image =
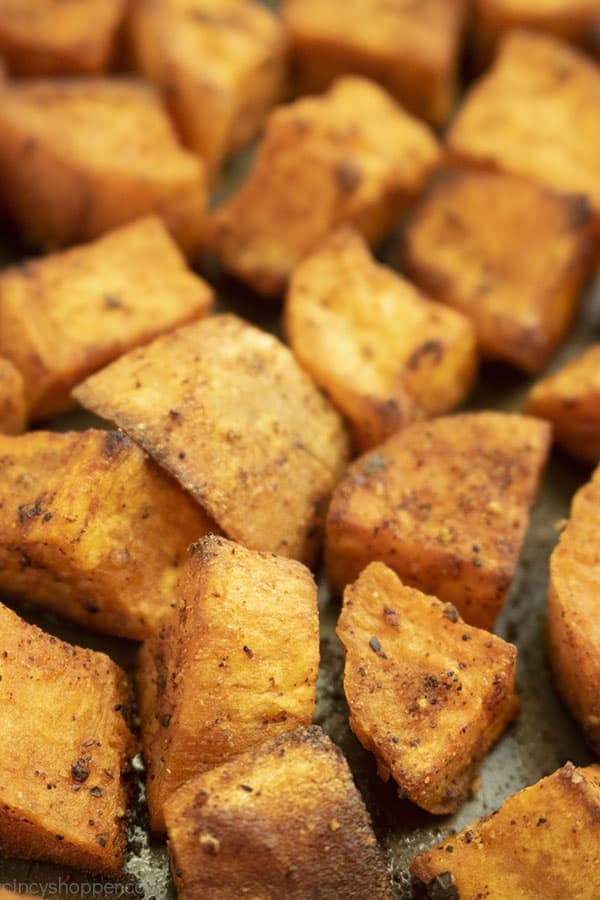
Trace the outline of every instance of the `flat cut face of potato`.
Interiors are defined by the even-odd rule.
[[[330,584],[335,592],[356,579],[367,563],[378,560],[390,566],[407,585],[454,604],[467,623],[490,630],[506,598],[513,578],[528,524],[528,513],[535,496],[550,442],[549,425],[530,417],[492,412],[480,412],[440,418],[408,426],[379,447],[353,463],[334,491],[327,519],[327,565]]]
[[[421,190],[441,156],[437,140],[429,128],[403,111],[382,88],[363,78],[347,77],[338,80],[325,95],[304,98],[275,110],[268,118],[266,134],[249,175],[235,195],[212,215],[207,226],[206,241],[219,256],[223,265],[261,294],[282,294],[292,270],[327,234],[341,224],[354,224],[372,244],[382,238]]]
[[[323,900],[391,900],[389,877],[379,852],[366,808],[343,755],[317,726],[292,731],[188,782],[168,802],[166,809],[171,867],[179,896],[190,899],[210,896],[212,900],[225,900],[245,894],[261,900],[301,900],[317,896]]]
[[[600,766],[577,768],[570,762],[553,774],[509,798],[498,811],[473,823],[469,828],[416,858],[411,865],[411,873],[428,889],[427,896],[439,898],[531,898],[596,900],[600,891],[599,859],[600,817]]]
[[[455,170],[443,173],[420,205],[405,236],[404,255],[409,276],[425,291],[436,299],[451,305],[470,317],[475,327],[482,352],[489,357],[506,361],[526,371],[536,371],[546,362],[564,339],[578,306],[583,283],[593,264],[594,244],[592,233],[594,216],[592,208],[583,196],[562,195],[509,175]]]
[[[341,419],[279,340],[230,315],[223,315],[181,328],[125,355],[77,387],[73,394],[83,406],[117,423],[139,443],[197,499],[228,536],[251,549],[268,550],[312,564],[319,547],[324,507],[347,458],[347,439]]]
[[[28,417],[28,408],[25,393],[25,383],[22,375],[9,359],[0,356],[0,433],[9,434],[18,434],[26,430]]]
[[[52,862],[116,876],[122,869],[126,839],[124,818],[128,799],[121,771],[135,751],[135,742],[126,722],[130,694],[125,673],[103,654],[68,645],[27,623],[0,604],[0,632],[3,651],[0,655],[0,701],[2,705],[2,753],[0,763],[0,855]]]
[[[158,832],[164,829],[163,805],[173,792],[189,779],[285,731],[311,723],[315,705],[315,687],[319,664],[319,637],[316,584],[310,572],[299,563],[269,554],[255,553],[222,538],[210,536],[194,545],[177,589],[178,611],[165,629],[142,649],[138,679],[144,751],[148,768],[147,791],[152,828]]]

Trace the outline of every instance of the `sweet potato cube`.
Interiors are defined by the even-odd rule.
[[[598,867],[598,844],[600,837],[600,766],[578,768],[568,763],[553,774],[507,799],[500,810],[475,822],[457,836],[450,836],[435,848],[417,857],[411,865],[411,872],[426,888],[428,896],[438,898],[486,898],[500,900],[510,897],[525,898],[596,900],[600,893],[600,875]]]
[[[91,244],[58,253],[5,270],[0,276],[0,352],[12,361],[25,377],[28,408],[32,419],[46,418],[68,409],[74,404],[69,392],[74,385],[124,352],[182,324],[201,317],[209,311],[213,298],[212,291],[204,281],[187,269],[180,252],[167,233],[160,219],[149,217],[117,229]]]
[[[166,811],[171,865],[179,897],[189,900],[230,900],[245,895],[262,900],[306,900],[309,896],[328,900],[391,900],[389,877],[380,854],[366,808],[343,755],[318,727],[314,726],[285,734],[187,783],[167,802]]]
[[[224,266],[261,294],[282,294],[293,269],[329,232],[342,223],[354,224],[372,244],[383,237],[418,194],[440,158],[440,148],[431,130],[402,110],[383,89],[365,79],[349,77],[338,80],[325,95],[304,98],[274,111],[268,119],[266,134],[249,175],[235,195],[208,220],[206,240],[218,254]]]
[[[477,369],[477,360],[474,330],[469,320],[457,313],[432,302],[399,275],[374,261],[362,237],[348,226],[334,233],[293,271],[285,311],[285,324],[289,342],[298,360],[351,423],[355,446],[364,451],[381,442],[409,421],[446,412],[461,402],[472,386]]]
[[[525,410],[530,414],[548,420],[552,425],[556,442],[573,455],[589,463],[600,463],[600,344],[595,344],[554,373],[540,380],[530,393]]]
[[[0,432],[7,434],[18,434],[26,429],[27,419],[27,405],[25,395],[25,385],[23,377],[10,360],[0,356]]]
[[[442,125],[450,113],[455,97],[460,43],[467,6],[464,0],[422,0],[418,3],[399,2],[382,4],[379,0],[284,0],[283,15],[292,37],[294,83],[300,93],[323,90],[337,77],[350,71],[379,81],[409,111],[435,125]]]
[[[215,527],[200,507],[126,436],[117,432],[91,430],[80,433],[31,432],[17,437],[0,436],[0,590],[20,596],[51,609],[91,629],[138,640],[154,632],[174,605],[174,587],[189,544]]]
[[[78,386],[73,394],[85,407],[117,423],[139,443],[195,497],[229,537],[252,549],[271,551],[312,563],[320,545],[324,508],[346,460],[347,440],[341,419],[278,340],[231,315],[213,317],[179,329],[125,355]]]
[[[152,213],[159,214],[184,251],[192,255],[199,243],[205,209],[206,193],[203,163],[180,145],[155,89],[132,80],[100,78],[10,82],[0,86],[0,200],[28,238],[51,247],[89,240],[113,228]]]
[[[319,639],[316,583],[308,569],[296,561],[248,550],[222,538],[210,536],[191,546],[191,554],[178,585],[178,609],[171,620],[141,651],[139,678],[143,745],[148,769],[147,792],[152,828],[163,829],[163,805],[170,795],[187,780],[259,744],[277,734],[311,722],[315,705],[315,688],[319,663]]]
[[[551,439],[548,424],[522,415],[480,411],[411,424],[373,451],[354,462],[334,491],[327,522],[327,551],[329,579],[333,589],[340,592],[344,585],[355,580],[368,562],[380,560],[395,570],[405,584],[454,604],[467,623],[490,630],[506,598],[513,579],[528,524],[528,512],[534,498]]]
[[[250,0],[138,0],[131,13],[131,39],[136,66],[143,75],[161,88],[184,143],[204,159],[209,169],[214,171],[223,159],[244,146],[257,132],[267,113],[283,92],[287,43],[284,29],[278,18],[260,3]]]
[[[130,756],[135,752],[133,738],[126,722],[130,696],[125,673],[104,654],[65,644],[20,619],[15,613],[0,604],[0,700],[2,707],[2,752],[0,760],[0,855],[55,862],[100,873],[119,874],[126,844],[124,817],[127,803],[126,788],[121,775]]]

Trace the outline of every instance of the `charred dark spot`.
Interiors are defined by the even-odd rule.
[[[445,618],[454,623],[456,623],[459,619],[459,614],[456,608],[453,604],[447,603],[445,606],[443,614]]]
[[[353,161],[347,160],[336,165],[333,171],[334,180],[337,188],[342,194],[349,194],[354,192],[359,186],[363,179],[363,172]]]
[[[42,514],[42,508],[38,500],[34,504],[21,504],[18,508],[18,516],[20,524],[26,524],[27,521]]]
[[[90,775],[90,771],[87,759],[79,758],[76,763],[71,766],[71,776],[73,780],[78,783],[84,783]]]
[[[248,646],[244,645],[243,650],[249,659],[251,659],[255,656],[253,652]]]
[[[440,341],[433,340],[429,340],[416,349],[409,358],[406,365],[409,370],[414,370],[419,368],[424,362],[428,361],[435,364],[441,361],[444,355],[444,348]]]
[[[121,450],[122,446],[127,439],[125,433],[114,430],[108,432],[104,440],[104,446],[103,450],[104,454],[110,458],[112,457]]]
[[[106,294],[104,297],[104,303],[107,308],[112,309],[116,309],[123,308],[124,304],[122,302],[117,296],[110,294]]]

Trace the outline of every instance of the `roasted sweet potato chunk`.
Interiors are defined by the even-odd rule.
[[[206,199],[203,163],[180,145],[157,93],[149,86],[123,79],[93,78],[0,83],[0,200],[28,238],[50,247],[89,240],[111,229],[151,213],[159,214],[186,254],[192,254],[199,244]]]
[[[434,898],[453,898],[503,900],[510,897],[525,898],[596,900],[600,893],[600,872],[598,868],[598,842],[600,838],[600,765],[580,769],[568,763],[553,774],[507,799],[498,812],[480,819],[458,835],[446,838],[442,844],[416,858],[411,865],[412,874],[427,887],[427,896]]]
[[[408,273],[424,291],[436,299],[452,305],[472,319],[482,352],[489,357],[506,361],[529,372],[539,370],[565,338],[578,304],[582,285],[594,262],[593,211],[583,196],[562,195],[515,177],[500,174],[453,171],[439,179],[419,208],[405,238],[405,255]]]
[[[197,499],[229,537],[252,549],[268,550],[312,563],[319,548],[324,507],[343,467],[347,451],[347,439],[341,419],[279,341],[229,314],[186,326],[124,356],[82,383],[73,393],[84,406],[117,423],[135,439]]]
[[[468,624],[490,629],[507,596],[514,574],[527,528],[529,508],[534,498],[551,438],[548,424],[529,417],[493,412],[482,412],[444,417],[408,426],[375,450],[354,461],[334,492],[327,520],[327,551],[329,579],[333,589],[339,592],[345,584],[355,580],[369,562],[379,560],[391,566],[405,583],[455,605]]]
[[[0,432],[7,434],[18,434],[26,429],[27,419],[27,405],[25,395],[25,384],[22,375],[9,359],[0,356]]]
[[[335,227],[343,223],[354,224],[373,244],[383,237],[422,188],[440,158],[440,149],[432,131],[402,110],[383,89],[365,79],[349,77],[338,80],[325,96],[307,97],[273,111],[268,120],[266,134],[250,174],[235,195],[210,218],[206,238],[224,265],[261,294],[282,294],[293,269]]]
[[[174,603],[173,589],[189,543],[207,533],[214,526],[203,510],[140,450],[137,446],[122,433],[90,430],[82,433],[31,432],[17,437],[0,436],[0,590],[25,597],[94,630],[136,639],[152,634]]]
[[[319,663],[319,640],[316,583],[308,569],[293,560],[247,550],[222,538],[208,536],[191,547],[191,554],[178,586],[178,609],[169,624],[141,650],[139,675],[143,744],[148,769],[147,790],[152,828],[163,829],[163,805],[171,793],[192,777],[262,743],[274,735],[311,722],[315,704],[315,687]]]
[[[551,421],[556,442],[570,453],[586,462],[595,463],[600,462],[600,344],[595,344],[554,373],[540,380],[531,391],[526,407],[527,413]]]
[[[403,585],[397,575],[382,563],[370,563],[354,584],[346,588],[337,632],[345,651],[344,687],[350,710],[350,726],[365,748],[376,754],[379,775],[386,781],[392,776],[398,784],[399,795],[438,815],[456,811],[467,799],[483,756],[516,714],[519,704],[513,692],[517,649],[485,631],[465,625],[455,607]]]
[[[204,159],[209,169],[214,170],[224,158],[244,146],[256,133],[268,111],[282,95],[286,64],[287,39],[279,19],[260,3],[250,0],[136,0],[131,14],[131,36],[134,56],[138,70],[161,88],[184,143]]]
[[[2,753],[0,759],[0,855],[50,861],[98,872],[116,874],[121,870],[126,840],[124,818],[127,801],[122,772],[130,756],[135,752],[133,739],[125,719],[130,699],[126,676],[106,655],[65,644],[27,623],[0,604],[0,699],[2,710]]]
[[[306,900],[309,896],[328,900],[391,900],[389,877],[378,850],[369,817],[343,755],[318,727],[295,730],[192,780],[171,797],[166,807],[171,866],[179,895],[187,900],[232,900],[246,894],[260,900]]]
[[[343,228],[332,235],[294,270],[290,283],[285,312],[286,330],[289,342],[298,360],[351,423],[355,445],[363,451],[379,443],[407,422],[446,412],[463,400],[473,383],[477,368],[477,359],[473,326],[465,317],[430,301],[399,275],[374,261],[362,237],[351,228]]]

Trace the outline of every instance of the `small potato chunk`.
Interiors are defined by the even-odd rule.
[[[143,75],[163,89],[166,101],[185,145],[202,157],[210,171],[215,171],[223,159],[241,148],[253,138],[269,110],[283,93],[287,43],[284,29],[278,18],[260,3],[253,0],[136,0],[131,14],[131,39],[136,66]]]
[[[0,855],[53,862],[97,872],[116,875],[121,871],[126,842],[124,818],[128,794],[122,773],[136,746],[126,721],[130,697],[125,673],[104,654],[65,644],[24,621],[0,603],[0,702],[2,710],[2,752],[0,756]]]
[[[389,877],[381,857],[366,808],[341,751],[315,726],[287,733],[187,783],[168,802],[165,810],[172,870],[179,897],[183,900],[234,900],[245,895],[256,900],[305,900],[312,896],[325,900],[391,900]]]
[[[202,505],[228,536],[251,549],[277,552],[313,564],[320,545],[325,506],[347,458],[347,439],[341,419],[297,364],[289,350],[274,337],[251,326],[232,315],[222,315],[189,325],[127,354],[81,384],[73,393],[83,406],[117,423],[180,482]]]
[[[431,130],[402,110],[383,89],[365,79],[348,77],[338,80],[325,95],[304,98],[274,111],[268,119],[266,133],[250,174],[235,195],[212,216],[207,227],[207,241],[218,254],[223,265],[261,294],[278,295],[284,292],[290,274],[303,257],[340,224],[354,224],[372,244],[381,239],[420,192],[440,158],[440,148]]]
[[[23,377],[10,360],[0,356],[0,433],[9,434],[18,434],[26,430],[28,415],[25,394],[25,385]]]
[[[574,456],[592,464],[600,462],[600,344],[595,344],[556,372],[545,377],[536,384],[530,394],[526,407],[529,414],[548,420],[552,425],[556,442]]]
[[[206,192],[203,165],[198,158],[181,147],[157,93],[151,87],[126,79],[90,78],[7,83],[0,86],[0,199],[28,239],[52,247],[90,240],[111,229],[151,213],[158,214],[188,256],[198,248],[206,203]]]
[[[127,0],[26,0],[0,0],[0,52],[4,57],[12,74],[19,76],[33,76],[83,74],[98,74],[106,70],[114,54],[118,28],[125,13]]]
[[[298,360],[351,423],[355,446],[363,451],[381,442],[406,423],[445,412],[462,402],[473,384],[477,369],[477,360],[474,330],[468,319],[429,300],[399,275],[374,261],[362,237],[348,226],[334,233],[293,272],[284,313],[288,340]]]
[[[187,545],[215,527],[202,509],[122,433],[91,430],[81,433],[32,432],[16,437],[0,436],[0,591],[22,596],[92,629],[139,640],[155,632],[174,604],[173,590],[186,555]]]
[[[438,815],[457,811],[467,799],[483,757],[518,711],[518,699],[513,695],[517,649],[487,632],[465,625],[454,607],[403,585],[397,575],[381,562],[370,563],[354,584],[346,588],[337,633],[345,649],[344,687],[350,711],[350,726],[364,747],[376,756],[379,776],[386,782],[391,775],[397,783],[399,795]]]
[[[581,488],[574,497],[570,518],[551,557],[548,605],[548,632],[549,654],[557,689],[584,731],[587,739],[596,753],[600,755],[600,620],[598,614],[598,601],[600,590],[600,545],[598,539],[600,532],[600,466],[588,484]]]
[[[346,584],[355,580],[369,562],[379,560],[390,566],[406,584],[455,605],[467,623],[490,630],[504,602],[513,579],[528,524],[528,513],[535,496],[550,442],[550,428],[546,423],[525,416],[492,412],[480,412],[440,418],[408,426],[379,447],[355,461],[334,491],[327,522],[327,561],[331,588],[339,593]]]
[[[443,125],[452,109],[456,93],[457,69],[461,38],[467,7],[465,0],[420,0],[416,3],[399,0],[285,0],[283,8],[284,19],[291,33],[293,45],[294,82],[300,94],[323,90],[338,76],[351,72],[378,80],[407,110],[435,125]]]
[[[528,372],[536,371],[547,362],[565,337],[578,305],[582,285],[592,266],[594,253],[593,227],[594,213],[584,197],[558,194],[518,178],[499,174],[456,171],[444,173],[421,204],[405,237],[405,256],[408,273],[419,286],[437,300],[447,303],[471,318],[484,356],[506,361]]]
[[[193,545],[178,586],[178,609],[167,626],[141,649],[138,677],[144,752],[147,764],[147,795],[153,831],[164,829],[163,806],[168,797],[187,780],[287,730],[311,723],[315,705],[315,688],[319,664],[319,633],[316,584],[310,572],[299,563],[278,556],[249,551],[234,543],[211,535]]]
[[[30,417],[39,421],[73,407],[70,391],[74,385],[124,352],[182,324],[204,316],[212,306],[213,294],[206,282],[188,270],[178,248],[170,238],[159,218],[150,217],[119,228],[92,243],[5,270],[0,276],[0,352],[13,362],[24,376]]]
[[[413,876],[426,886],[426,896],[433,898],[455,898],[495,900],[568,900],[596,900],[600,894],[600,870],[598,864],[598,845],[600,838],[600,766],[578,768],[569,763],[550,776],[508,798],[498,812],[481,818],[460,834],[446,838],[443,843],[416,858],[410,868]]]

